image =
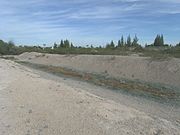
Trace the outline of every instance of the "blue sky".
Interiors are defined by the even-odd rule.
[[[174,44],[180,41],[180,0],[0,0],[0,39],[7,40],[5,41],[12,40],[17,44],[37,45],[45,43],[48,44],[52,44],[66,38],[70,40],[77,45],[90,44],[103,45],[112,40],[119,40],[122,34],[126,37],[127,35],[131,34],[132,38],[136,33],[139,38],[139,42],[143,44],[152,42],[157,34],[164,34],[166,43]]]

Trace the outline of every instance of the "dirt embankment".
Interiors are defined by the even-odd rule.
[[[126,79],[142,81],[156,83],[160,83],[178,87],[180,88],[180,59],[172,58],[173,59],[161,60],[153,60],[150,58],[134,56],[112,56],[108,55],[104,56],[96,55],[66,55],[46,54],[42,54],[33,52],[31,53],[24,53],[17,57],[19,60],[26,61],[33,63],[41,64],[50,65],[69,68],[72,69],[79,71],[94,73],[103,74],[111,77],[118,78],[124,78]]]
[[[4,60],[0,59],[0,124],[0,135],[7,135],[11,134],[16,135],[37,135],[41,134],[46,135],[61,135],[59,134],[68,135],[107,135],[111,134],[116,135],[123,134],[139,135],[143,134],[152,135],[162,134],[167,135],[171,134],[178,135],[180,131],[179,124],[178,126],[179,120],[176,122],[172,122],[156,116],[151,117],[146,113],[137,109],[106,99],[91,94],[84,90],[88,85],[81,88],[70,85],[63,81],[56,81],[43,78],[33,70],[30,69],[8,60]],[[150,111],[157,111],[155,109]]]

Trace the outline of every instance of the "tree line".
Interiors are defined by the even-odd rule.
[[[76,54],[80,53],[90,54],[95,52],[95,48],[102,52],[103,55],[103,51],[106,51],[107,53],[106,54],[113,49],[114,50],[119,50],[123,48],[142,48],[142,45],[138,43],[139,40],[136,34],[132,39],[130,35],[128,35],[126,39],[122,35],[121,38],[117,41],[117,45],[113,40],[111,42],[107,44],[103,47],[102,46],[96,47],[92,46],[94,45],[78,46],[74,46],[73,43],[66,39],[67,40],[61,40],[60,43],[53,43],[55,44],[51,46],[53,47],[46,47],[45,43],[42,48],[42,46],[16,46],[12,41],[6,42],[5,42],[2,40],[0,40],[0,54],[5,55],[16,54],[20,54],[24,52],[33,52],[31,51],[39,52],[58,53],[76,53]],[[158,34],[155,38],[152,44],[148,45],[146,43],[145,48],[150,47],[158,47],[169,46],[169,47],[172,45],[165,44],[164,40],[164,36],[162,34],[160,35]],[[176,46],[176,47],[180,47],[180,41]]]
[[[113,48],[126,47],[124,46],[131,47],[136,47],[141,45],[138,43],[139,40],[137,36],[135,34],[135,36],[132,40],[131,38],[130,34],[127,38],[127,40],[124,39],[124,36],[121,36],[121,39],[119,40],[118,41],[117,47],[112,39],[111,43],[106,45],[106,48]]]
[[[53,49],[62,48],[73,48],[74,46],[72,45],[74,44],[69,41],[69,40],[65,39],[67,40],[61,40],[60,44],[59,44],[55,42],[53,48]]]

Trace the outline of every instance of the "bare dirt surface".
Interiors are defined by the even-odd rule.
[[[49,65],[64,67],[81,71],[93,73],[103,74],[107,75],[111,77],[119,78],[123,78],[133,80],[138,80],[148,82],[156,83],[160,83],[173,86],[178,87],[180,88],[180,59],[174,58],[169,59],[165,60],[152,60],[151,58],[135,56],[123,56],[101,55],[64,55],[48,54],[44,54],[32,52],[30,53],[24,53],[17,57],[19,60],[26,61],[33,63]]]
[[[161,114],[153,116],[149,115],[146,111],[143,111],[137,107],[132,107],[120,102],[116,102],[110,98],[104,98],[91,93],[84,89],[93,89],[99,87],[89,87],[92,85],[84,84],[78,87],[78,84],[73,85],[74,82],[69,79],[67,83],[62,77],[62,81],[41,76],[33,70],[20,65],[11,61],[0,59],[0,135],[76,135],[108,135],[110,134],[115,135],[124,134],[139,135],[143,134],[150,135],[158,135],[162,134],[167,135],[179,135],[180,129],[179,110],[177,109],[175,113],[177,119],[173,122],[168,119],[160,117]],[[156,112],[156,108],[151,107],[151,112]],[[165,109],[166,111],[170,111]]]

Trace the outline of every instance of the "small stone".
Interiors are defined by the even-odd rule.
[[[78,102],[81,103],[83,103],[83,101]]]
[[[30,119],[28,119],[27,118],[26,123],[30,123]]]
[[[32,110],[30,108],[29,113],[32,113]]]
[[[43,130],[41,129],[38,130],[38,135],[40,135]]]
[[[8,125],[5,127],[9,128],[12,126]]]
[[[48,128],[48,125],[45,125],[44,128]]]
[[[24,108],[24,106],[20,106],[20,108]]]
[[[153,135],[160,135],[161,134],[161,130],[158,130],[154,132]]]
[[[26,135],[30,135],[30,130],[28,130]]]

